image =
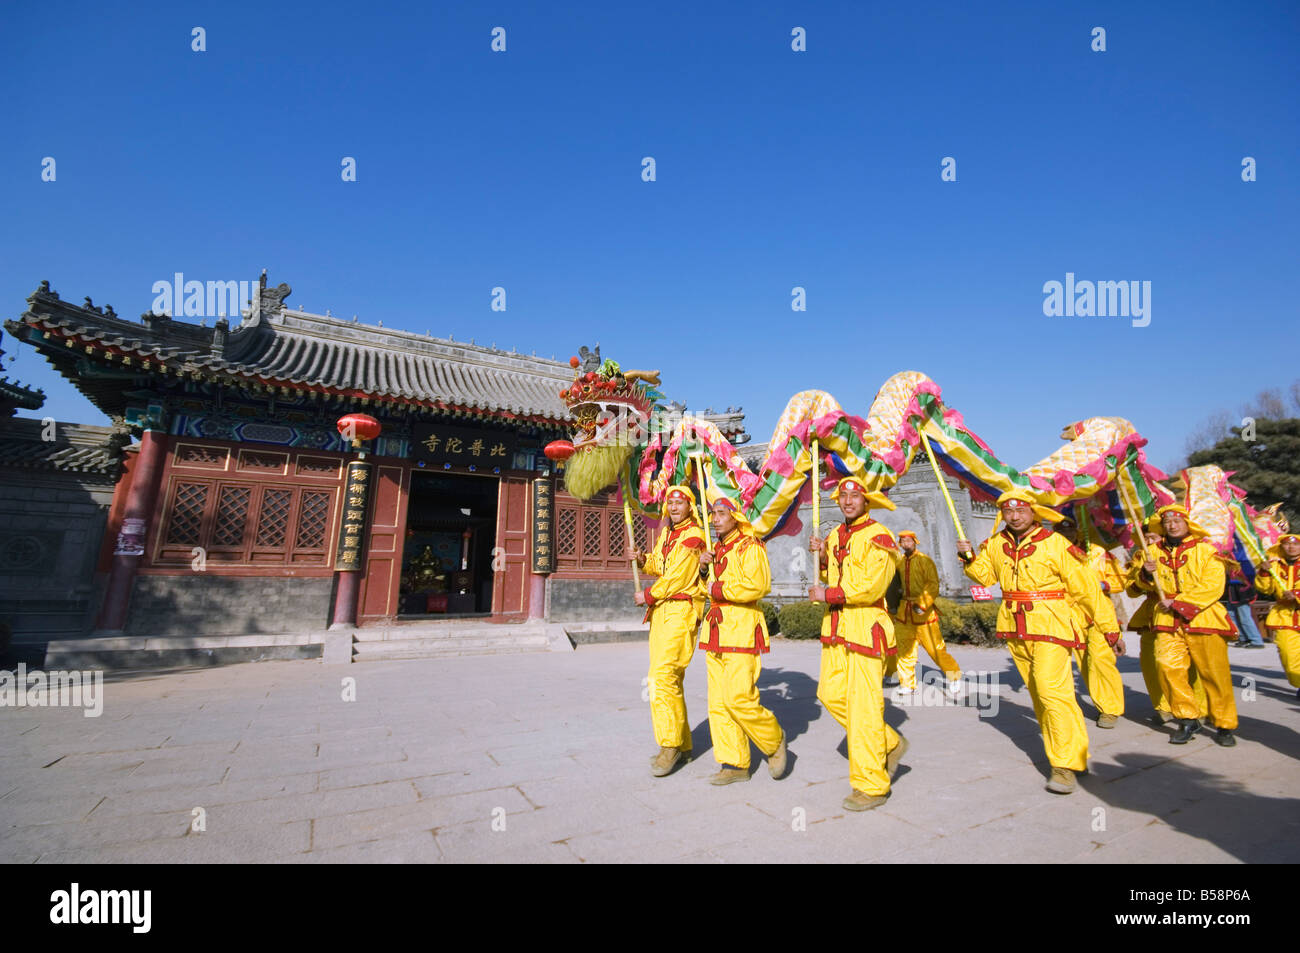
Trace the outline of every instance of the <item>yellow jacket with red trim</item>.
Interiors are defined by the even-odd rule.
[[[1187,537],[1172,547],[1163,539],[1149,550],[1156,562],[1161,593],[1173,602],[1170,609],[1157,602],[1153,602],[1150,628],[1158,632],[1184,631],[1190,634],[1213,634],[1233,639],[1237,632],[1220,600],[1223,594],[1226,581],[1225,563],[1212,544],[1203,538]],[[1156,593],[1155,581],[1143,570],[1143,561],[1138,558],[1131,567],[1130,583],[1132,588],[1142,594]]]
[[[826,595],[828,608],[823,619],[821,637],[823,645],[843,644],[851,651],[875,657],[897,654],[893,622],[885,602],[885,593],[896,571],[895,560],[899,550],[894,536],[886,527],[865,515],[849,524],[842,524],[825,543],[827,563],[823,578],[827,585]]]
[[[911,555],[903,555],[900,550],[896,562],[896,570],[902,581],[903,600],[894,612],[893,619],[897,622],[915,625],[923,625],[936,622],[938,618],[935,602],[939,594],[939,581],[936,566],[928,555],[915,550]]]
[[[1276,629],[1300,630],[1300,607],[1295,604],[1284,606],[1279,602],[1272,607],[1265,621],[1266,626]],[[1282,559],[1272,558],[1269,563],[1296,599],[1300,599],[1300,559],[1291,565]],[[1255,586],[1262,594],[1277,597],[1279,587],[1267,567],[1261,567],[1256,575]]]
[[[660,577],[643,590],[647,609],[645,619],[650,620],[656,606],[671,601],[689,602],[693,604],[696,620],[702,615],[706,593],[704,584],[700,577],[698,556],[707,546],[702,528],[694,521],[688,518],[680,524],[663,529],[655,548],[646,554],[644,566],[646,573]]]
[[[1083,626],[1094,625],[1114,645],[1120,634],[1119,622],[1109,595],[1115,585],[1122,589],[1124,584],[1119,577],[1114,558],[1102,547],[1093,545],[1085,551],[1087,572],[1096,578],[1100,592],[1096,600],[1097,616],[1090,618],[1084,615],[1081,608],[1077,606]]]
[[[1052,642],[1071,648],[1083,648],[1087,643],[1074,611],[1077,605],[1087,619],[1098,615],[1097,601],[1102,595],[1096,575],[1086,567],[1087,556],[1061,535],[1036,523],[1019,541],[1006,529],[985,541],[965,569],[966,575],[981,585],[1000,585],[1003,596],[997,620],[997,634],[999,638]]]
[[[737,529],[715,545],[712,582],[708,587],[710,606],[705,616],[705,630],[698,647],[709,651],[760,654],[769,652],[768,633],[764,615],[757,603],[770,591],[771,579],[769,564],[764,544],[755,537]]]

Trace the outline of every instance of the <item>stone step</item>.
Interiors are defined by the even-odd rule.
[[[545,652],[550,650],[550,641],[545,635],[498,636],[494,638],[466,636],[373,641],[353,641],[353,661],[422,658],[463,655],[513,654],[531,652]]]
[[[440,624],[387,627],[366,626],[354,630],[353,638],[355,643],[377,643],[429,639],[444,640],[464,638],[511,638],[525,635],[532,636],[540,633],[536,627],[525,628],[521,626],[485,625],[480,623],[471,627]]]

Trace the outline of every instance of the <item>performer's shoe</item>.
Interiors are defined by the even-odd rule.
[[[775,779],[779,779],[784,776],[787,768],[787,748],[785,735],[783,734],[779,745],[777,751],[768,757],[768,765],[771,776]]]
[[[908,696],[916,693],[916,688],[911,688],[904,686],[900,686],[895,691],[898,696]]]
[[[1061,794],[1069,794],[1074,792],[1076,785],[1075,772],[1067,768],[1059,767],[1052,767],[1051,775],[1046,787],[1049,792]]]
[[[1155,726],[1162,726],[1174,719],[1171,713],[1161,710],[1156,710],[1148,721]]]
[[[902,757],[909,747],[909,743],[905,737],[899,734],[899,744],[887,754],[886,763],[886,770],[889,777],[892,780],[896,772]]]
[[[859,812],[871,810],[885,804],[889,795],[869,795],[864,792],[854,789],[850,795],[842,802],[842,806],[845,810]]]
[[[1181,720],[1180,718],[1178,731],[1170,737],[1170,744],[1185,744],[1202,728],[1199,719]]]
[[[1113,729],[1117,722],[1118,716],[1107,713],[1101,713],[1098,717],[1096,723],[1099,728],[1108,729]]]
[[[723,785],[750,780],[750,775],[749,770],[745,768],[739,768],[723,765],[717,773],[708,780],[713,785]]]
[[[682,751],[675,747],[663,746],[656,757],[651,761],[651,775],[657,777],[666,776],[671,772],[683,755]]]
[[[1219,728],[1214,740],[1219,745],[1223,747],[1232,747],[1236,745],[1236,740],[1231,729]]]

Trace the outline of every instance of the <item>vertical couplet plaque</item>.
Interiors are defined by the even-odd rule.
[[[532,480],[533,529],[532,540],[532,572],[536,574],[548,574],[554,572],[554,504],[550,477],[542,477]]]
[[[343,518],[341,523],[336,556],[335,569],[339,571],[360,571],[362,567],[361,559],[371,472],[370,463],[357,461],[348,463],[344,492]]]

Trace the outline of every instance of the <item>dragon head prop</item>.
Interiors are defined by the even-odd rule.
[[[572,442],[559,451],[569,457],[565,472],[565,485],[569,493],[580,500],[589,500],[603,489],[619,482],[620,475],[634,449],[646,441],[650,419],[662,395],[657,389],[660,382],[658,371],[623,370],[613,359],[600,360],[598,345],[593,352],[584,347],[581,351],[582,357],[570,357],[570,365],[574,371],[573,382],[558,393],[577,425]]]

